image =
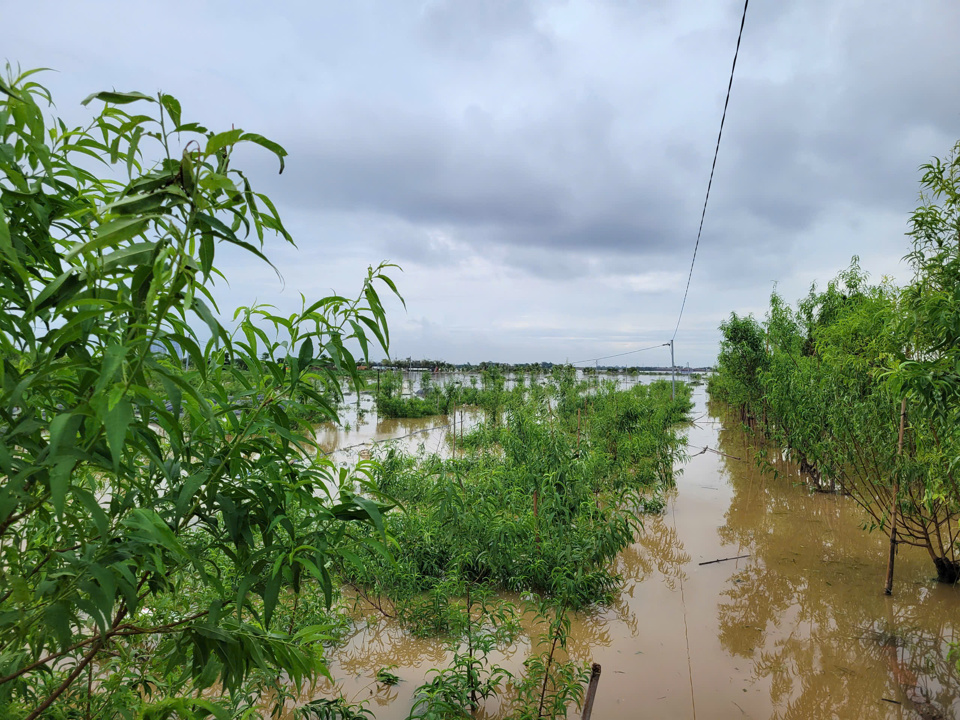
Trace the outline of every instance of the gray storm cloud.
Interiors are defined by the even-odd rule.
[[[58,69],[46,77],[63,116],[81,121],[78,99],[99,88],[163,89],[180,97],[187,116],[217,127],[241,126],[270,136],[289,150],[288,171],[278,177],[272,159],[246,150],[237,158],[285,214],[301,249],[273,248],[286,283],[230,254],[223,257],[231,285],[218,288],[221,308],[265,300],[284,307],[333,286],[346,292],[367,265],[386,257],[405,267],[398,279],[410,312],[394,309],[394,353],[463,360],[562,360],[621,352],[669,337],[679,310],[711,161],[742,5],[739,1],[627,2],[464,0],[441,2],[232,4],[228,12],[211,4],[172,2],[161,7],[106,1],[82,6],[40,1],[3,10],[0,45],[9,61]],[[815,277],[825,280],[857,254],[874,275],[903,273],[906,217],[916,203],[918,166],[960,138],[960,54],[960,6],[947,0],[907,4],[819,0],[804,4],[751,3],[700,251],[678,344],[678,360],[702,365],[715,357],[718,322],[730,312],[762,311],[774,281],[785,297],[796,297]]]

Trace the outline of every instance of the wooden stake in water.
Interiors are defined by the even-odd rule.
[[[884,595],[892,595],[892,590],[895,558],[897,542],[896,538],[897,526],[897,502],[899,491],[899,471],[899,466],[895,471],[895,477],[891,505],[891,523],[890,542],[886,580]],[[906,398],[904,397],[901,404],[901,410],[897,454],[898,462],[902,454],[905,429],[906,413]]]
[[[581,720],[590,720],[601,672],[601,666],[597,663],[593,663],[591,669],[591,673],[582,713]]]

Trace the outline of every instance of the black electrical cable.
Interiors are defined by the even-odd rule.
[[[725,100],[715,151],[707,188],[698,232],[683,300],[675,329],[671,341],[675,339],[681,322],[689,289],[698,248],[703,228],[706,211],[718,156],[723,129],[730,98],[735,70],[742,37],[749,0],[745,0],[742,17]]]
[[[576,361],[568,364],[572,365],[593,362],[612,358],[619,357],[642,352],[666,346],[669,346],[669,343],[661,343],[659,344],[621,353],[584,360]]]

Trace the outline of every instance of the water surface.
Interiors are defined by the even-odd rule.
[[[788,463],[778,465],[779,476],[758,471],[749,439],[736,427],[727,427],[708,411],[702,387],[695,392],[697,422],[688,429],[691,458],[678,467],[677,485],[662,516],[647,517],[641,537],[616,560],[625,584],[615,603],[574,619],[568,650],[577,661],[600,663],[603,667],[594,718],[839,718],[843,719],[960,717],[960,681],[946,654],[960,621],[960,589],[935,583],[932,563],[920,549],[903,546],[898,555],[893,597],[883,595],[887,539],[861,529],[866,516],[848,497],[809,493]],[[429,668],[442,667],[451,659],[443,641],[417,639],[369,609],[343,648],[330,652],[334,683],[318,688],[314,696],[342,693],[354,700],[368,699],[378,719],[405,718],[416,686],[425,681]],[[450,422],[442,417],[420,420],[375,422],[336,438],[336,442],[382,437]],[[493,659],[516,672],[531,651],[529,638]],[[372,682],[377,669],[391,665],[403,681],[391,689]],[[487,707],[484,717],[503,716],[495,702]],[[743,555],[750,557],[707,564],[700,563]]]

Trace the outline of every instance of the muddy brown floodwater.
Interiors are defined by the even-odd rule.
[[[960,718],[960,680],[947,654],[960,622],[960,589],[935,583],[931,561],[918,548],[900,548],[893,597],[884,597],[885,538],[861,529],[866,516],[848,497],[808,493],[793,470],[783,463],[779,476],[759,473],[748,438],[736,427],[726,427],[708,408],[702,387],[695,390],[697,422],[687,430],[691,449],[663,516],[646,518],[641,536],[616,561],[625,585],[614,604],[574,619],[568,650],[576,660],[601,663],[602,673],[593,718],[697,719],[786,718]],[[432,667],[444,667],[450,657],[443,642],[415,639],[388,621],[372,616],[357,625],[345,646],[328,654],[335,683],[317,689],[313,697],[343,694],[349,699],[366,700],[377,718],[406,718],[414,691]],[[530,641],[524,638],[506,654],[491,659],[517,671],[530,651]],[[390,689],[372,682],[377,669],[391,665],[403,681]],[[485,717],[499,717],[497,705],[487,707]],[[702,565],[710,561],[743,555],[750,557]]]

